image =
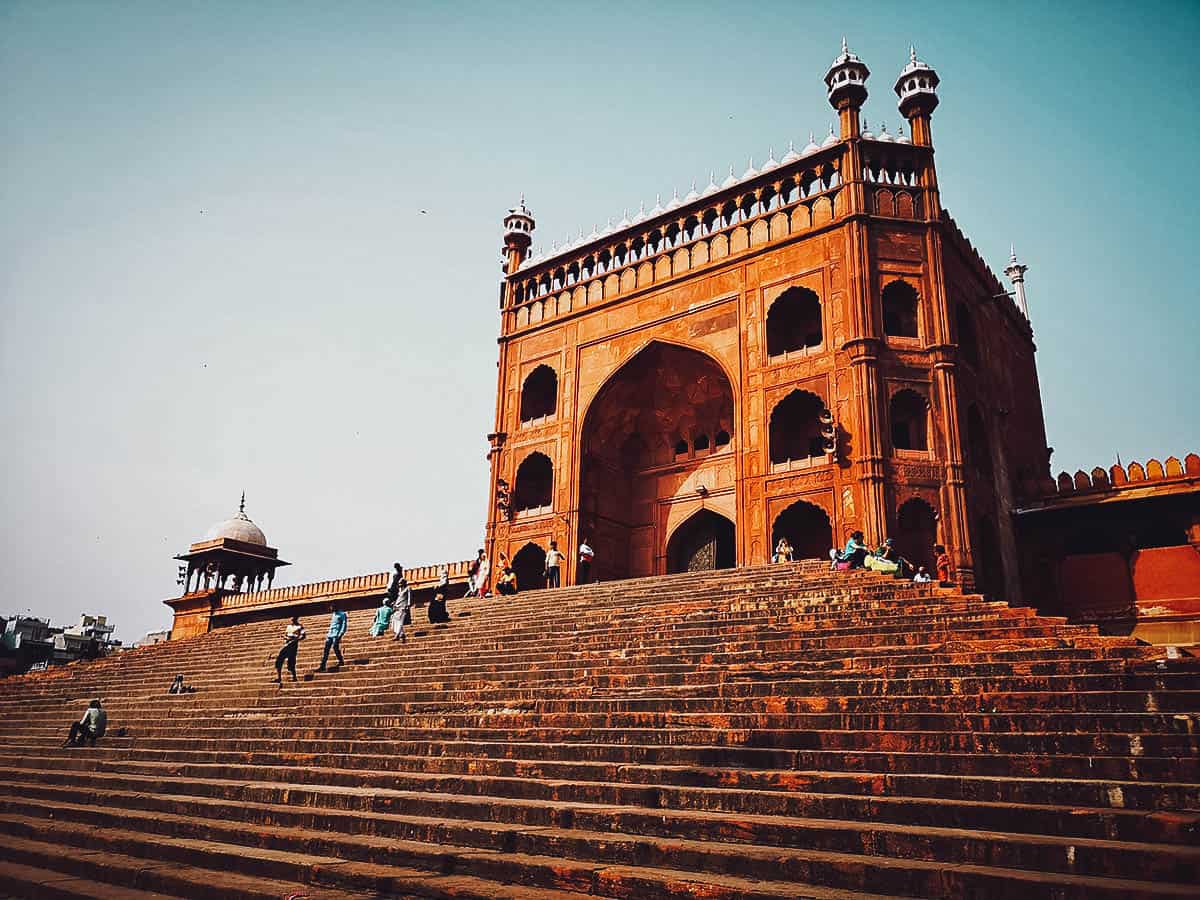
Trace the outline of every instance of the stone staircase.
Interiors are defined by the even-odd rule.
[[[428,627],[421,609],[407,645],[366,635],[371,612],[352,613],[343,669],[314,675],[328,616],[306,617],[298,683],[272,684],[281,622],[248,624],[0,684],[0,896],[151,898],[419,897],[428,898],[843,898],[877,896],[1074,898],[1197,897],[1200,893],[1200,674],[1196,659],[1167,660],[1161,650],[954,591],[861,573],[831,573],[816,562],[660,577],[454,604],[449,626]],[[68,725],[94,695],[105,699],[111,733],[94,748],[58,749]],[[164,694],[176,671],[200,689],[193,696]]]

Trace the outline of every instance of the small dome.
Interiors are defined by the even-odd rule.
[[[733,167],[731,164],[727,177],[721,184],[721,188],[729,188],[737,184],[738,179],[734,176]]]
[[[685,195],[684,202],[686,203],[694,201],[700,198],[700,194],[696,189],[696,183],[694,179],[691,184],[691,188],[687,195]]]
[[[867,120],[864,118],[862,121],[862,125],[861,138],[869,140],[874,139],[875,135],[870,130]]]
[[[261,529],[245,515],[244,508],[244,494],[243,494],[238,513],[234,516],[213,526],[206,534],[204,540],[209,541],[225,538],[262,546],[267,546],[267,541]]]
[[[700,196],[706,197],[717,192],[719,189],[715,181],[715,173],[710,171],[710,181]]]
[[[835,134],[831,124],[828,136],[823,140],[821,147],[828,147],[838,143],[839,139]]]
[[[911,144],[911,139],[903,133],[903,129],[900,125],[897,130],[896,142],[903,144]]]
[[[683,201],[679,197],[678,190],[674,188],[672,200],[666,205],[666,211],[672,211],[681,206]]]
[[[794,142],[789,141],[789,148],[787,153],[783,157],[780,164],[788,164],[800,159],[800,155],[795,151]]]
[[[820,149],[819,145],[815,142],[814,136],[811,131],[809,141],[804,147],[802,153],[806,156],[818,151]]]
[[[773,148],[769,148],[769,154],[760,171],[764,173],[771,171],[778,167],[779,163],[774,157],[773,152]]]
[[[887,142],[894,142],[894,137],[887,132],[886,125],[881,123],[880,132],[876,137],[876,141]]]
[[[748,166],[746,170],[742,175],[740,180],[747,180],[756,176],[759,174],[759,170],[753,166],[753,159],[751,156],[748,161]]]

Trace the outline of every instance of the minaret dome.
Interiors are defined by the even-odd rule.
[[[897,78],[894,89],[899,99],[898,107],[902,115],[911,121],[915,117],[929,117],[940,102],[936,91],[940,80],[935,70],[926,63],[918,58],[914,47],[910,46],[910,59]]]
[[[535,226],[535,221],[530,210],[526,206],[523,194],[517,206],[510,209],[503,221],[504,232],[503,237],[504,269],[509,274],[515,272],[527,256],[532,240],[532,236]]]
[[[859,113],[868,96],[866,85],[870,72],[865,63],[855,54],[849,51],[846,40],[843,36],[841,52],[831,65],[824,78],[830,103],[839,113],[842,140],[859,136]]]

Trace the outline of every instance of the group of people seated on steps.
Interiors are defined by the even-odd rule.
[[[844,549],[831,548],[829,552],[831,570],[843,571],[862,568],[892,575],[899,579],[911,580],[915,583],[928,583],[934,580],[924,565],[915,565],[901,555],[892,538],[887,538],[873,552],[865,543],[863,532],[856,530],[850,535]],[[943,544],[935,544],[934,550],[937,579],[940,583],[947,584],[951,582],[952,571],[951,560]],[[780,537],[771,560],[775,563],[791,562],[795,560],[795,554],[792,546],[786,537]]]

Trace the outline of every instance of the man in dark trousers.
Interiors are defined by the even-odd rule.
[[[346,630],[348,622],[346,613],[340,610],[337,603],[332,603],[331,608],[332,612],[330,625],[327,633],[321,663],[317,671],[322,672],[326,671],[326,666],[331,649],[335,653],[339,667],[345,663],[340,647],[340,641]]]
[[[545,566],[546,586],[549,588],[558,588],[560,585],[560,566],[565,556],[557,549],[556,541],[550,541],[550,548],[547,552],[545,558]]]

